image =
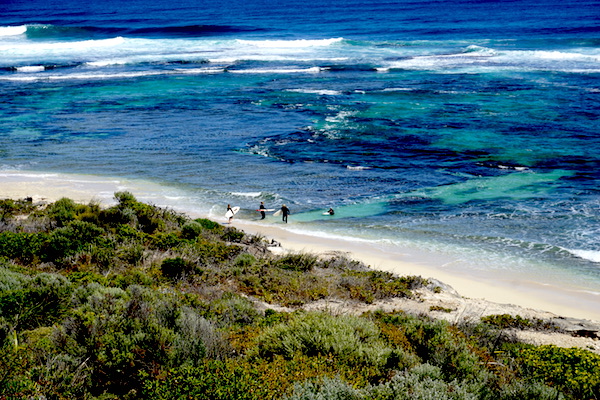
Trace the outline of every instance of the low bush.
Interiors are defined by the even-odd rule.
[[[94,224],[83,221],[72,221],[64,227],[58,228],[51,232],[43,246],[43,250],[42,260],[49,261],[56,263],[63,263],[65,259],[82,251],[91,245],[103,242],[103,238],[104,230]]]
[[[160,268],[162,275],[168,278],[173,279],[180,279],[185,276],[194,272],[195,265],[190,262],[185,260],[180,257],[170,258],[164,260],[161,264]]]
[[[47,326],[59,321],[64,317],[69,309],[71,294],[73,290],[72,284],[65,277],[55,274],[41,273],[32,277],[20,276],[13,280],[14,286],[0,291],[0,316],[11,324],[15,330],[25,330],[34,329],[41,326]]]
[[[310,271],[317,263],[318,259],[316,255],[307,253],[292,253],[281,257],[275,261],[274,265],[278,267],[283,269],[304,272]]]
[[[299,313],[288,322],[268,328],[257,340],[256,352],[260,357],[269,358],[279,354],[290,359],[297,353],[309,356],[330,355],[358,364],[384,365],[391,352],[390,348],[386,347],[380,335],[380,331],[374,323],[367,319],[353,316],[332,316],[326,313],[315,312]]]
[[[518,315],[514,316],[507,314],[503,314],[499,315],[490,315],[481,318],[481,322],[504,329],[512,328],[517,329],[528,329],[526,328],[544,330],[558,330],[558,328],[555,324],[549,323],[540,319],[532,319],[534,320],[523,318]]]
[[[40,255],[42,247],[48,236],[44,233],[16,233],[8,231],[0,232],[0,256],[13,260],[24,265],[29,264],[36,263]]]
[[[519,360],[521,376],[540,380],[560,389],[575,399],[600,399],[600,355],[577,348],[563,348],[552,345],[544,345],[542,346],[516,346],[512,353]]]
[[[218,223],[208,219],[200,218],[199,219],[195,219],[194,222],[198,223],[202,228],[213,231],[219,231],[223,230],[223,227]]]
[[[182,234],[182,237],[189,240],[192,240],[201,235],[203,228],[201,224],[195,221],[190,221],[182,226],[181,230]]]

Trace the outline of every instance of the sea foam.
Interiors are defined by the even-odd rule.
[[[570,253],[580,258],[597,263],[600,263],[600,251],[588,250],[576,250],[564,249],[566,250]]]
[[[27,30],[27,26],[26,25],[22,25],[20,26],[6,26],[0,27],[0,37],[5,36],[13,36],[18,35],[25,34]]]
[[[237,42],[241,44],[251,46],[265,48],[300,48],[322,46],[329,46],[335,43],[343,42],[343,38],[330,38],[332,39],[310,40],[306,39],[290,40],[244,40],[238,39]]]

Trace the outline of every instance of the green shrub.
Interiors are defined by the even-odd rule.
[[[110,285],[113,286],[124,289],[132,285],[137,285],[147,287],[151,287],[155,285],[155,279],[144,271],[136,268],[137,269],[129,269],[119,274],[114,275],[110,275],[102,281],[98,281],[107,283],[110,282]]]
[[[182,233],[182,237],[186,239],[194,239],[199,236],[202,232],[203,228],[201,224],[195,221],[193,221],[186,223],[181,229]]]
[[[324,377],[318,381],[310,380],[303,383],[295,383],[292,395],[284,397],[284,400],[367,400],[362,390],[356,389],[349,384],[338,377],[334,378]]]
[[[218,342],[219,334],[201,316],[191,309],[182,307],[170,297],[166,297],[155,291],[136,285],[129,286],[126,290],[104,287],[93,283],[85,287],[79,287],[74,294],[74,304],[78,305],[55,335],[56,348],[67,348],[72,356],[86,354],[87,364],[93,369],[90,392],[95,395],[106,392],[121,396],[132,390],[140,390],[139,373],[153,371],[160,366],[166,368],[174,367],[186,364],[194,365],[203,359],[205,353],[204,338],[210,341],[212,351],[218,352]]]
[[[145,378],[142,395],[145,400],[184,400],[188,399],[201,400],[262,400],[273,399],[269,392],[261,382],[261,373],[250,365],[220,361],[207,361],[195,368],[188,367],[169,370],[162,379],[155,379],[146,374],[141,375]]]
[[[234,293],[225,293],[221,298],[211,302],[209,309],[209,316],[214,320],[222,327],[227,327],[249,325],[260,319],[260,313],[254,306],[252,302]]]
[[[301,253],[292,253],[281,257],[275,261],[275,266],[283,269],[304,272],[310,271],[317,263],[318,258],[315,254]]]
[[[454,309],[445,307],[438,305],[433,305],[429,307],[430,311],[437,311],[446,313],[450,313],[456,310]]]
[[[158,232],[150,237],[150,246],[151,248],[163,251],[169,250],[174,248],[181,244],[181,238],[175,233],[170,233]]]
[[[552,345],[536,346],[524,346],[516,353],[521,365],[521,372],[523,376],[541,380],[552,386],[556,387],[575,399],[595,399],[600,398],[600,355],[579,348],[562,348]]]
[[[332,316],[326,313],[312,312],[296,314],[290,321],[269,328],[258,338],[256,351],[259,356],[268,358],[278,354],[290,358],[297,353],[309,356],[324,355],[332,355],[353,363],[379,365],[383,365],[392,351],[384,345],[379,330],[375,324],[367,319],[351,316]]]
[[[75,219],[78,206],[74,201],[68,198],[61,198],[52,204],[48,207],[47,214],[51,220],[55,223],[57,227],[63,227]]]
[[[513,328],[516,329],[526,329],[531,328],[549,330],[557,330],[558,328],[556,325],[539,319],[532,320],[523,318],[520,315],[514,316],[507,314],[500,315],[490,315],[481,318],[481,321],[487,324],[503,329]]]
[[[115,232],[118,240],[124,242],[136,242],[143,243],[148,237],[148,235],[136,229],[130,225],[124,224],[119,224],[116,228]]]
[[[12,218],[16,215],[28,214],[34,211],[36,207],[32,203],[32,198],[27,198],[25,199],[14,200],[10,199],[0,199],[0,222],[6,222]]]
[[[136,204],[137,204],[137,200],[133,194],[129,192],[125,191],[121,191],[119,192],[115,192],[114,195],[115,201],[116,199],[118,203],[121,208],[125,208],[132,207]]]
[[[97,273],[88,271],[73,271],[67,275],[67,278],[73,283],[80,285],[84,285],[93,282],[105,285],[107,281],[106,277]]]
[[[62,276],[55,274],[42,273],[33,277],[28,277],[20,280],[19,285],[0,292],[0,315],[12,324],[18,330],[33,329],[42,326],[48,326],[60,320],[66,313],[70,304],[70,299],[73,288],[70,282]]]
[[[565,395],[555,388],[536,381],[530,381],[512,380],[511,382],[499,388],[499,392],[495,395],[494,399],[501,400],[565,400]]]
[[[30,355],[21,351],[17,350],[11,345],[2,345],[0,342],[0,398],[10,400],[17,400],[29,398],[40,398],[42,394],[39,387],[32,376],[31,371],[35,364]]]
[[[478,400],[486,397],[480,394],[482,383],[470,383],[465,381],[455,380],[448,381],[444,379],[444,375],[440,368],[427,364],[422,364],[412,369],[396,374],[390,382],[374,387],[368,388],[369,399],[374,398],[382,400],[424,400],[428,399],[443,400]]]
[[[179,279],[189,274],[193,271],[194,267],[191,263],[185,260],[180,257],[170,258],[164,260],[161,264],[160,268],[162,275],[168,278],[173,279]]]
[[[447,380],[477,379],[481,378],[486,372],[477,353],[471,349],[468,342],[458,330],[445,321],[431,321],[424,317],[420,318],[403,314],[393,314],[375,313],[374,317],[383,323],[398,327],[411,348],[423,361],[440,368]]]
[[[221,236],[221,239],[227,242],[238,243],[240,243],[244,237],[245,233],[236,229],[231,227],[227,227],[224,232]]]
[[[8,258],[24,264],[32,263],[39,257],[42,246],[48,235],[41,233],[17,233],[6,231],[0,233],[0,256]]]
[[[137,226],[137,217],[132,209],[121,209],[116,207],[112,207],[107,209],[102,210],[99,214],[99,220],[103,224],[107,226],[115,226],[128,225],[135,229]]]
[[[256,257],[250,254],[244,253],[245,254],[240,254],[235,258],[234,262],[234,266],[242,268],[246,268],[251,266],[257,262]]]
[[[74,255],[83,250],[91,244],[99,243],[104,233],[103,229],[91,223],[83,221],[72,221],[67,226],[56,229],[50,233],[47,240],[44,244],[44,250],[43,259],[47,261],[60,261],[65,258]]]
[[[31,278],[30,276],[22,273],[16,272],[4,267],[0,267],[0,294],[13,290],[18,290],[23,288]]]
[[[196,222],[203,228],[209,230],[213,230],[218,231],[223,230],[223,227],[218,223],[208,219],[201,218],[193,220]]]
[[[137,266],[143,259],[145,250],[143,245],[136,241],[127,241],[129,242],[124,242],[117,247],[116,254],[119,259],[128,264],[132,266]]]

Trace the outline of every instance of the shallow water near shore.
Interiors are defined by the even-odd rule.
[[[600,96],[600,40],[595,2],[518,1],[493,5],[488,3],[394,1],[375,4],[358,0],[350,2],[231,2],[226,6],[188,1],[173,5],[146,0],[92,4],[35,0],[24,5],[0,4],[0,184],[23,185],[56,192],[94,197],[109,203],[115,190],[130,190],[138,199],[221,220],[228,203],[243,208],[235,219],[258,222],[260,200],[270,209],[286,204],[293,210],[286,228],[320,237],[334,237],[401,249],[408,257],[441,259],[445,269],[492,277],[502,275],[600,296],[600,192],[598,188]],[[263,224],[282,225],[280,219],[269,215]],[[333,217],[321,214],[331,206],[337,211]]]

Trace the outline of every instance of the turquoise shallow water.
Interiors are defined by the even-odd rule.
[[[228,203],[243,207],[238,217],[254,221],[259,201],[275,209],[286,203],[293,210],[288,227],[307,232],[352,238],[431,251],[458,262],[452,264],[469,271],[501,271],[551,284],[562,283],[590,292],[600,292],[599,196],[600,42],[599,4],[590,1],[434,2],[395,1],[375,3],[363,1],[278,2],[234,1],[226,5],[188,0],[172,5],[146,0],[92,3],[36,1],[0,4],[0,152],[2,172],[30,174],[63,174],[82,188],[95,179],[122,182],[107,186],[131,188],[142,199],[220,217]],[[321,214],[330,207],[337,209],[334,218]]]

